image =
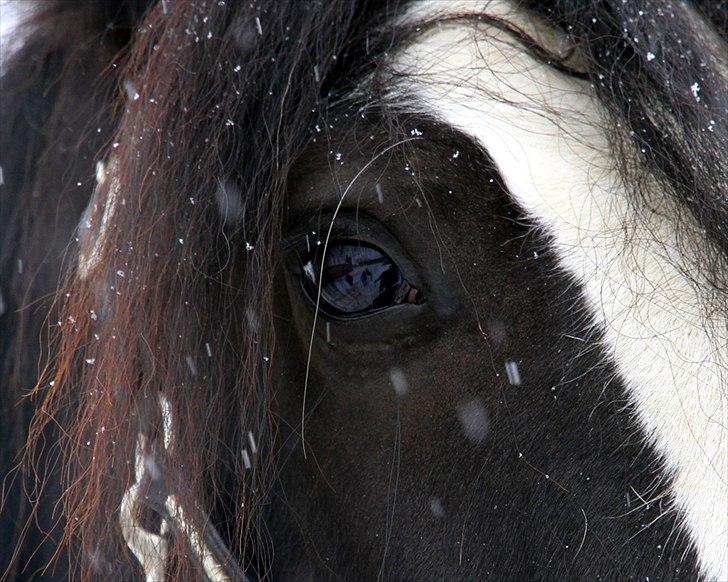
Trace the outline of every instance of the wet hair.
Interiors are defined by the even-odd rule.
[[[50,2],[29,18],[25,43],[6,65],[0,97],[0,143],[5,182],[0,200],[2,293],[7,307],[1,321],[4,413],[12,414],[13,442],[3,461],[7,467],[28,438],[30,463],[2,502],[14,523],[52,530],[46,560],[65,540],[73,566],[85,578],[134,566],[115,519],[123,493],[134,479],[133,461],[139,431],[158,434],[162,423],[156,397],[163,392],[175,418],[175,447],[168,452],[164,469],[169,485],[187,505],[205,508],[241,565],[264,573],[273,558],[265,527],[265,505],[275,474],[276,433],[270,360],[282,351],[273,334],[272,287],[284,218],[288,173],[331,108],[342,102],[377,103],[381,87],[373,81],[392,48],[408,41],[418,31],[395,23],[408,3],[382,0],[303,2],[298,0],[133,2]],[[583,70],[610,116],[605,122],[637,201],[647,191],[638,185],[654,176],[677,213],[689,211],[701,231],[699,250],[716,293],[716,308],[725,308],[728,243],[728,84],[726,78],[726,3],[705,1],[692,8],[646,0],[523,2],[524,6],[564,33],[583,53]],[[171,550],[172,578],[188,579],[200,570],[183,537],[175,537]],[[17,569],[32,556],[39,541],[18,526],[9,567]],[[238,452],[246,446],[249,430],[256,435],[258,453],[245,461]],[[88,202],[75,242],[66,248],[66,239]],[[48,510],[58,498],[63,505],[62,518]],[[58,295],[61,255],[68,257]],[[98,160],[99,186],[90,197]],[[32,399],[20,399],[37,383]]]

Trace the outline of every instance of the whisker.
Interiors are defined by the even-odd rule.
[[[321,259],[320,272],[323,272],[328,247],[335,221],[342,207],[344,200],[357,180],[380,158],[387,153],[397,147],[404,144],[422,138],[412,137],[398,141],[382,150],[366,163],[351,180],[344,191],[333,213],[325,239]],[[319,277],[314,315],[309,342],[306,364],[302,402],[301,423],[301,442],[304,458],[307,458],[306,454],[305,437],[305,415],[306,401],[310,376],[310,369],[313,345],[320,306],[322,290],[322,278]]]

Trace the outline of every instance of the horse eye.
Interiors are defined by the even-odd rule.
[[[307,252],[301,256],[301,273],[303,289],[313,303],[316,304],[320,286],[320,309],[333,317],[350,318],[361,316],[402,304],[422,304],[424,300],[420,291],[407,281],[398,265],[380,248],[372,244],[357,240],[331,240],[323,257],[323,244],[313,252]]]

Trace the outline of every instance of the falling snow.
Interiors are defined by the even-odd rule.
[[[216,189],[215,196],[219,213],[224,224],[233,226],[238,224],[243,216],[243,207],[242,196],[240,190],[232,181],[223,179],[218,182],[218,188]]]
[[[518,366],[516,362],[511,360],[507,360],[505,364],[506,373],[510,384],[516,386],[521,385],[521,377],[520,372]]]
[[[252,466],[251,460],[248,452],[247,449],[242,449],[242,459],[246,470],[251,470]]]
[[[457,408],[457,415],[465,435],[469,440],[475,443],[479,443],[483,441],[488,434],[490,428],[490,424],[487,413],[482,400],[478,398],[474,398],[460,404]]]
[[[248,436],[248,440],[252,454],[256,454],[257,452],[257,444],[254,436],[252,432],[253,431],[248,431],[247,436]]]
[[[123,86],[128,98],[133,101],[139,100],[140,95],[136,87],[132,81],[127,79],[123,82]]]
[[[389,373],[390,381],[392,385],[396,395],[399,397],[403,397],[407,395],[409,388],[408,381],[402,369],[398,368],[392,368]]]
[[[442,503],[440,499],[436,497],[431,497],[429,501],[429,505],[431,513],[437,518],[441,518],[445,516],[445,511]]]
[[[189,355],[185,356],[185,360],[190,371],[193,376],[197,376],[197,368],[194,359]]]

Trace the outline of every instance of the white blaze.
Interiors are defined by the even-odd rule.
[[[700,278],[700,263],[688,254],[678,254],[677,212],[683,224],[690,219],[685,210],[672,208],[656,189],[650,202],[658,212],[645,211],[638,217],[615,169],[615,160],[603,129],[605,114],[588,83],[564,75],[528,56],[512,37],[490,25],[480,25],[477,37],[472,22],[435,27],[398,53],[392,62],[393,100],[407,94],[406,105],[441,120],[475,139],[489,152],[515,200],[552,239],[562,268],[581,283],[595,323],[603,330],[605,346],[624,381],[643,434],[655,446],[673,477],[672,492],[698,555],[702,572],[709,577],[728,580],[728,409],[725,372],[726,315],[712,312],[709,319],[701,307],[705,299],[684,273]],[[444,13],[483,12],[507,18],[553,50],[561,50],[563,41],[504,2],[444,2],[421,0],[405,18],[419,21]]]

